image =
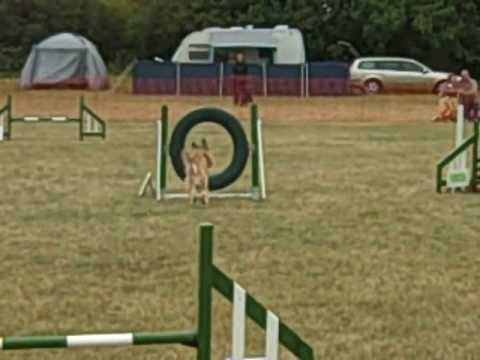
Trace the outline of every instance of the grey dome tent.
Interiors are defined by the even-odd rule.
[[[50,37],[33,46],[31,52],[21,73],[20,88],[60,88],[64,87],[83,88],[98,90],[109,88],[109,80],[106,66],[95,45],[85,38],[76,34],[62,33]]]

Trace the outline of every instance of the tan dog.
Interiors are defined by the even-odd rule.
[[[182,154],[186,177],[185,178],[186,189],[189,195],[191,204],[195,203],[196,199],[201,199],[204,204],[208,204],[209,198],[208,199],[209,179],[209,169],[213,167],[214,163],[212,155],[210,153],[208,145],[205,139],[202,139],[202,145],[200,146],[193,142],[190,150],[184,150],[183,154]]]

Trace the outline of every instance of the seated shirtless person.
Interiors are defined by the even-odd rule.
[[[459,92],[459,101],[464,107],[464,113],[466,119],[472,121],[478,118],[479,107],[478,98],[478,84],[476,80],[471,77],[468,70],[464,69],[461,73],[461,78]]]
[[[438,114],[431,120],[437,122],[444,121],[455,121],[456,117],[457,109],[457,100],[458,80],[454,74],[450,74],[445,82],[440,85],[439,90]]]

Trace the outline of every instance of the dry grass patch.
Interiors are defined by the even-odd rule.
[[[117,94],[74,91],[21,91],[16,88],[15,81],[11,80],[2,80],[0,84],[0,98],[9,94],[14,95],[17,113],[23,115],[37,114],[44,115],[63,113],[72,115],[77,113],[77,107],[78,97],[84,93],[89,103],[104,117],[109,120],[146,120],[150,121],[159,118],[161,105],[167,104],[170,108],[172,117],[177,118],[201,106],[219,106],[245,120],[249,118],[249,110],[234,108],[232,104],[232,99],[227,97],[176,97],[142,96],[132,95],[127,87],[121,88]],[[263,118],[271,122],[283,121],[294,122],[326,121],[345,122],[422,122],[429,121],[434,115],[436,98],[430,95],[418,96],[404,96],[386,95],[382,96],[331,97],[301,98],[282,97],[272,98],[257,97],[255,101],[259,104]]]
[[[452,127],[431,125],[424,118],[431,108],[424,106],[427,98],[389,97],[371,98],[369,108],[384,109],[385,122],[380,111],[358,121],[363,98],[333,99],[260,99],[265,121],[267,170],[270,198],[265,204],[239,200],[213,200],[209,208],[191,207],[184,201],[159,202],[135,197],[144,172],[154,169],[154,123],[129,120],[154,120],[164,99],[118,95],[108,106],[101,95],[87,94],[96,107],[111,121],[108,141],[77,142],[77,131],[58,125],[17,125],[14,141],[0,144],[1,169],[0,226],[1,232],[0,279],[3,284],[0,311],[3,335],[103,331],[164,330],[191,326],[195,322],[197,225],[205,220],[217,225],[216,262],[285,320],[314,346],[318,359],[474,359],[479,352],[477,306],[480,298],[478,196],[434,194],[433,171],[435,162],[453,143]],[[174,347],[20,352],[1,354],[4,360],[150,359],[171,358],[175,352],[181,360],[194,358],[191,350]],[[18,94],[20,108],[29,113],[70,104],[75,93],[41,92]],[[225,358],[229,351],[230,307],[218,297],[215,302],[214,359]],[[169,99],[175,116],[197,106],[202,100],[215,105],[219,99]],[[211,135],[211,145],[219,158],[227,156],[222,133]],[[251,329],[252,353],[262,350],[261,332]],[[319,115],[328,108],[331,115],[344,114],[340,123]],[[389,99],[402,110],[397,114],[387,106]],[[181,188],[181,183],[170,173],[173,188]],[[248,175],[237,186],[248,185]]]

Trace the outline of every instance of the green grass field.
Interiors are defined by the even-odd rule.
[[[194,326],[196,306],[197,235],[199,223],[209,221],[216,226],[216,262],[315,347],[316,359],[475,359],[480,352],[478,304],[480,300],[478,195],[437,195],[434,191],[434,164],[453,146],[453,125],[434,125],[427,122],[353,121],[338,122],[288,121],[264,118],[269,201],[261,204],[244,200],[215,200],[206,208],[189,206],[186,201],[155,202],[152,198],[137,198],[136,193],[145,173],[154,167],[154,122],[110,121],[108,141],[77,141],[76,125],[16,125],[14,141],[0,143],[0,223],[2,246],[0,261],[2,292],[0,299],[0,335],[20,335],[179,329]],[[195,351],[179,347],[134,348],[43,351],[2,353],[2,360],[81,359],[194,359]],[[214,307],[214,359],[223,359],[230,354],[230,305],[217,296]],[[216,132],[208,138],[220,164],[229,150],[222,133]],[[254,354],[263,350],[263,334],[253,324],[249,329],[250,351]],[[179,189],[183,185],[171,174],[172,187]],[[240,188],[248,185],[248,175],[236,186]],[[290,359],[285,350],[281,358]]]

